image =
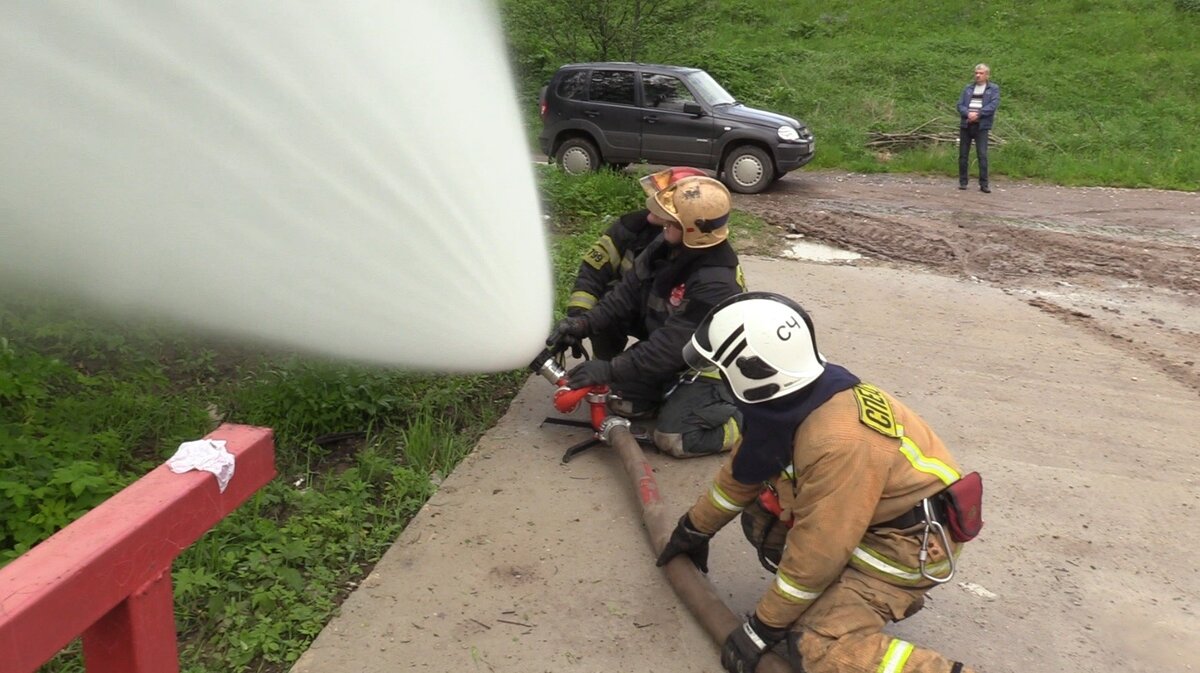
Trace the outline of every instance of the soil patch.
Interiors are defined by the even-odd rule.
[[[735,207],[760,217],[779,228],[781,234],[799,234],[808,239],[858,252],[882,264],[913,265],[1002,287],[1052,316],[1113,338],[1127,354],[1200,392],[1200,371],[1195,362],[1200,351],[1200,197],[1197,193],[1107,188],[1070,188],[1022,182],[993,184],[991,195],[972,189],[961,191],[951,179],[889,174],[868,175],[840,172],[799,172],[779,182],[766,194],[735,197]]]

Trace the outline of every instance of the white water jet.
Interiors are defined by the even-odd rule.
[[[306,350],[411,368],[456,371],[497,370],[525,365],[545,335],[552,305],[549,259],[530,162],[495,8],[484,0],[301,2],[183,0],[64,2],[45,0],[6,0],[0,11],[0,282],[65,291],[119,310],[141,309],[211,331],[263,338]]]

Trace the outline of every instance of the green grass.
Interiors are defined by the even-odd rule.
[[[396,539],[408,521],[501,414],[528,375],[525,371],[469,376],[417,375],[383,368],[359,366],[186,337],[169,326],[102,315],[56,299],[0,293],[0,566],[8,562],[165,460],[180,442],[207,434],[220,420],[274,428],[279,477],[179,556],[172,570],[182,671],[212,673],[234,670],[283,671],[297,659],[336,611],[338,604]],[[560,313],[583,251],[614,216],[641,206],[643,197],[634,177],[609,172],[574,178],[547,167],[539,172],[554,245],[558,306]],[[74,673],[83,669],[77,641],[42,670]]]
[[[1189,0],[1064,0],[1030,3],[1014,0],[974,3],[929,0],[913,3],[790,0],[744,0],[719,4],[696,20],[713,32],[709,39],[651,44],[643,60],[699,66],[711,72],[742,102],[796,116],[811,124],[819,146],[813,166],[861,171],[911,171],[954,175],[957,151],[953,145],[902,151],[880,156],[865,146],[870,131],[906,131],[933,120],[930,128],[953,133],[958,119],[954,105],[976,62],[988,62],[1003,94],[993,133],[1005,142],[992,148],[991,165],[996,174],[1071,184],[1142,186],[1194,190],[1200,186],[1200,99],[1191,83],[1200,80],[1200,50],[1193,46],[1200,31],[1200,15]],[[553,70],[553,58],[532,59],[522,54],[536,47],[547,50],[533,35],[510,36],[527,91],[536,91]],[[684,34],[694,27],[684,19],[677,29]],[[516,4],[539,0],[508,0]]]
[[[340,600],[396,538],[408,520],[499,415],[526,375],[522,372],[485,376],[428,376],[240,349],[229,344],[198,342],[152,324],[106,318],[53,299],[4,296],[0,306],[0,432],[0,564],[9,561],[163,461],[181,441],[204,435],[220,420],[268,426],[276,431],[278,478],[178,557],[173,575],[183,671],[280,670],[299,656],[335,611]],[[77,645],[44,668],[48,671],[80,671]],[[348,440],[324,441],[337,433],[352,433]]]

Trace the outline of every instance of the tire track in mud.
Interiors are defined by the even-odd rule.
[[[1115,347],[1131,357],[1143,362],[1200,394],[1200,372],[1196,367],[1196,357],[1200,352],[1200,335],[1192,335],[1182,340],[1190,344],[1190,352],[1195,356],[1191,359],[1178,359],[1130,336],[1111,330],[1096,320],[1090,313],[1065,307],[1043,298],[1026,299],[1026,303],[1061,321],[1101,337],[1108,337]]]
[[[906,214],[886,216],[848,209],[836,210],[831,208],[791,212],[775,208],[739,204],[743,209],[785,229],[825,243],[891,261],[916,263],[952,273],[969,275],[995,282],[1017,281],[1029,276],[1051,276],[1062,279],[1094,276],[1200,295],[1200,249],[1190,246],[1145,240],[1136,242],[1089,233],[1076,234],[1026,226],[999,218],[984,219],[961,213],[948,213],[949,221],[920,219]]]
[[[1003,289],[1032,294],[1065,286],[1086,289],[1095,297],[1115,297],[1143,312],[1168,310],[1163,316],[1141,321],[1121,310],[1102,307],[1105,315],[1097,316],[1066,298],[1038,296],[1024,301],[1057,319],[1107,339],[1121,351],[1200,393],[1200,329],[1186,321],[1187,315],[1200,315],[1200,243],[1190,231],[1194,224],[1189,214],[1180,214],[1181,224],[1177,231],[1167,227],[1140,227],[1072,218],[1078,214],[1110,213],[1089,204],[1064,211],[1062,204],[1031,202],[1027,213],[999,215],[959,209],[902,189],[887,190],[885,203],[874,198],[850,201],[834,198],[826,191],[809,196],[776,192],[753,197],[737,197],[736,206],[781,228],[783,233],[801,233],[806,239],[853,251],[878,261],[918,265],[940,273],[985,281]],[[1075,207],[1089,193],[1083,189],[1073,198]],[[1139,298],[1153,296],[1155,301],[1142,307]],[[1163,296],[1167,296],[1172,308],[1163,310]]]

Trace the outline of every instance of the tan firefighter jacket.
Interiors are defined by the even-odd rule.
[[[923,523],[906,530],[872,527],[900,516],[960,477],[959,468],[945,446],[920,417],[893,397],[868,384],[862,383],[834,395],[805,418],[795,432],[793,465],[771,481],[782,504],[781,521],[793,521],[773,586],[759,601],[756,614],[767,626],[789,627],[848,565],[899,586],[924,587],[932,584],[920,575],[918,555]],[[766,484],[745,485],[732,478],[732,457],[723,464],[706,495],[701,496],[688,515],[701,532],[715,533],[755,499]],[[931,537],[927,572],[942,577],[949,571],[944,548]]]

